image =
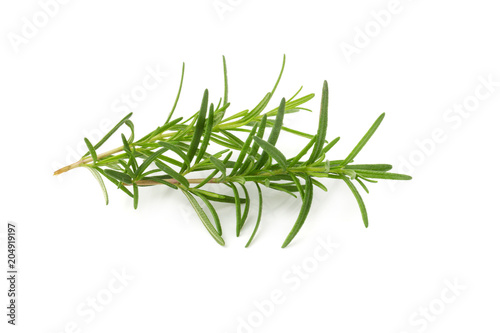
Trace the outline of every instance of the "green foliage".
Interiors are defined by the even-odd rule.
[[[365,182],[376,183],[378,179],[399,180],[410,180],[410,176],[387,172],[393,168],[387,164],[352,164],[354,160],[378,128],[385,115],[380,116],[346,158],[338,160],[330,160],[325,157],[339,141],[339,136],[327,142],[328,116],[328,85],[326,80],[323,85],[317,132],[311,135],[282,125],[286,114],[303,111],[312,111],[302,105],[314,98],[314,93],[297,98],[303,87],[289,99],[282,98],[278,106],[266,111],[278,86],[284,70],[285,60],[273,89],[265,94],[255,107],[240,111],[226,117],[229,106],[226,60],[223,56],[224,96],[216,104],[210,103],[208,89],[203,92],[200,109],[187,119],[180,117],[172,120],[182,89],[185,67],[183,63],[180,86],[174,103],[165,123],[136,141],[135,136],[135,127],[128,114],[94,146],[86,137],[84,140],[88,150],[81,160],[54,173],[59,174],[77,167],[84,167],[89,169],[100,185],[107,205],[108,196],[103,177],[132,198],[134,208],[138,208],[140,188],[161,184],[170,189],[178,189],[185,195],[203,224],[217,243],[224,245],[219,215],[212,201],[236,205],[236,235],[240,236],[250,211],[251,195],[246,186],[249,181],[256,185],[258,196],[258,213],[253,231],[246,245],[247,248],[255,237],[261,222],[263,209],[262,185],[271,190],[279,191],[301,199],[302,204],[298,217],[282,246],[287,247],[302,228],[311,209],[315,186],[327,192],[327,188],[319,179],[342,180],[353,193],[359,206],[364,224],[368,227],[368,219],[365,205],[355,183],[368,193]],[[293,157],[287,159],[277,146],[278,139],[283,131],[298,138],[306,138],[304,145]],[[128,138],[121,132],[122,147],[98,154],[97,150],[125,124],[131,132]],[[228,185],[232,193],[214,192],[203,189],[207,183]],[[206,208],[210,212],[213,222],[207,217]],[[243,191],[244,195],[237,190],[239,186]],[[270,131],[266,137],[268,127]]]

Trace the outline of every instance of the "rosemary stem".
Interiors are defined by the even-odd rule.
[[[59,169],[55,171],[53,175],[58,175],[66,172],[73,169],[84,165],[85,164],[93,162],[92,157],[87,157],[76,162]],[[153,143],[159,140],[172,137],[176,132],[169,132],[167,133],[161,133],[155,136],[146,142]],[[97,155],[97,159],[99,160],[106,157],[119,152],[122,152],[124,147],[121,146],[103,153]],[[138,143],[146,143],[144,142],[136,142],[129,145],[134,148]]]
[[[76,162],[68,165],[55,171],[53,175],[58,175],[66,172],[75,168],[83,166],[85,164],[93,162],[92,157],[87,157]],[[97,159],[99,160],[119,152],[122,152],[124,147],[121,146],[105,152],[97,155]],[[163,133],[159,134],[152,138],[149,142],[154,142],[160,139],[167,138],[173,136],[174,132],[167,133]],[[131,147],[135,147],[138,142],[129,144]]]
[[[139,186],[160,185],[161,183],[151,180],[137,180],[139,181],[135,181],[135,184]],[[197,184],[202,182],[206,179],[204,178],[195,178],[191,179],[187,179],[187,181],[191,184]],[[179,181],[178,181],[174,179],[164,179],[162,180],[173,184],[179,184]],[[219,183],[219,179],[217,178],[213,178],[208,181],[208,183]],[[124,185],[129,186],[133,184],[127,184],[125,183]]]
[[[88,163],[93,162],[92,156],[87,158],[83,159],[59,169],[54,172],[54,175],[58,175],[73,169],[81,166]],[[96,156],[98,160],[103,158],[121,151],[123,151],[123,146],[121,146],[116,148],[100,154]]]
[[[208,181],[208,183],[212,183],[219,184],[236,181],[237,178],[242,178],[254,176],[267,176],[286,175],[292,173],[308,173],[312,172],[317,173],[323,173],[327,174],[330,173],[322,168],[300,167],[297,167],[284,170],[282,169],[274,171],[264,172],[253,174],[249,174],[242,176],[231,177],[227,177],[223,180],[220,178],[213,178]],[[140,186],[145,186],[160,185],[162,184],[153,180],[139,180],[134,183]],[[198,184],[204,181],[206,178],[193,178],[186,180],[191,184]],[[172,184],[179,184],[179,181],[172,179],[162,179]],[[334,171],[338,173],[343,173],[341,168]],[[130,184],[123,184],[126,185],[132,185]]]
[[[58,175],[66,172],[75,168],[80,167],[86,164],[93,162],[92,157],[87,157],[76,162],[59,169],[55,171],[53,175]],[[153,143],[159,140],[173,137],[177,133],[172,131],[173,132],[161,133],[158,134],[146,141],[146,142]],[[97,160],[104,158],[116,153],[123,151],[124,146],[121,146],[103,153],[97,155]],[[225,129],[229,130],[241,125],[236,122],[232,123],[228,123],[223,126],[216,126],[220,129]],[[139,143],[146,143],[144,142],[136,142],[134,143],[130,143],[130,147],[134,147]],[[234,116],[240,116],[238,114]]]

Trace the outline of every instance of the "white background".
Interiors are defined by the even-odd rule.
[[[42,2],[22,0],[0,3],[0,88],[2,177],[0,209],[2,271],[6,271],[5,235],[7,220],[18,223],[19,244],[18,327],[6,325],[7,285],[1,278],[1,332],[344,332],[490,332],[499,331],[500,292],[498,194],[498,146],[500,58],[498,7],[494,1],[371,1],[163,1],[70,1],[51,8],[53,16],[43,23]],[[78,169],[56,178],[51,174],[80,148],[85,136],[97,135],[102,122],[116,123],[126,113],[116,112],[115,101],[141,84],[151,68],[168,73],[133,111],[137,134],[147,133],[165,120],[176,93],[182,62],[186,62],[185,85],[176,115],[189,116],[198,109],[203,89],[208,88],[215,103],[222,94],[222,55],[226,55],[229,73],[231,113],[253,107],[274,84],[284,54],[288,55],[285,73],[272,105],[276,106],[282,96],[289,97],[303,84],[305,93],[320,93],[323,80],[328,80],[331,92],[329,138],[342,137],[329,158],[344,158],[380,113],[387,112],[383,125],[358,157],[357,163],[390,163],[415,177],[411,182],[370,184],[370,195],[364,194],[371,225],[365,230],[354,198],[342,182],[326,182],[330,192],[316,191],[311,213],[301,232],[287,249],[279,248],[297,216],[300,201],[266,189],[262,226],[250,249],[244,248],[256,218],[255,205],[240,239],[234,235],[234,208],[220,204],[226,247],[215,244],[180,193],[161,188],[143,190],[138,210],[133,211],[131,199],[109,185],[110,205],[105,206],[98,186],[89,172]],[[316,130],[320,96],[307,104],[315,111],[289,117],[285,124],[311,133]],[[290,157],[306,142],[300,138],[280,139],[278,146]],[[372,14],[389,9],[393,12],[381,27]],[[123,269],[130,278],[122,289],[114,278]],[[339,245],[330,254],[318,246],[330,240]],[[88,302],[96,297],[106,304],[93,311]],[[461,115],[452,108],[465,103],[468,109]],[[270,305],[271,294],[281,294],[278,304]],[[29,21],[41,26],[27,35]],[[359,31],[370,29],[371,37],[363,38]],[[346,56],[347,43],[357,52]],[[482,79],[497,83],[486,87]],[[218,11],[213,4],[227,7]]]

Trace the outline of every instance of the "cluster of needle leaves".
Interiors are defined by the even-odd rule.
[[[304,110],[311,111],[302,105],[312,99],[314,93],[297,98],[301,90],[288,100],[282,99],[278,107],[265,112],[280,81],[285,63],[285,58],[276,84],[253,109],[248,109],[229,116],[225,116],[229,106],[226,62],[223,57],[224,81],[224,97],[219,100],[217,106],[209,102],[208,90],[204,91],[199,111],[186,120],[181,117],[172,119],[181,93],[184,76],[184,64],[180,85],[174,105],[164,124],[139,139],[135,137],[134,125],[131,120],[132,112],[124,118],[96,144],[84,139],[89,151],[77,162],[54,172],[58,174],[77,167],[85,167],[93,174],[101,186],[107,205],[108,197],[103,177],[133,199],[134,208],[138,207],[140,187],[162,185],[183,193],[212,237],[220,244],[224,245],[220,220],[212,202],[222,202],[234,204],[236,208],[236,233],[238,237],[248,217],[251,200],[247,187],[250,182],[256,186],[258,197],[258,213],[254,228],[246,246],[250,245],[256,234],[261,222],[263,202],[262,187],[284,192],[302,200],[302,205],[297,219],[281,247],[286,247],[294,238],[302,227],[311,208],[314,186],[327,191],[326,186],[317,179],[337,179],[345,182],[354,195],[360,209],[364,225],[368,227],[368,218],[364,203],[355,183],[368,193],[365,182],[376,183],[377,179],[410,180],[410,176],[387,172],[393,167],[387,164],[352,164],[354,160],[382,122],[384,113],[378,118],[348,156],[339,160],[330,160],[325,157],[341,138],[326,141],[328,122],[328,86],[326,80],[323,85],[318,128],[315,136],[282,126],[284,115]],[[297,155],[287,158],[276,146],[282,130],[304,138],[308,141]],[[122,146],[100,154],[96,151],[124,125],[130,129],[128,137],[121,133]],[[204,190],[203,186],[208,183],[224,184],[229,187],[231,195]],[[191,178],[192,174],[206,173],[200,178]],[[220,147],[219,151],[211,151],[211,147]],[[205,209],[199,203],[204,203]]]

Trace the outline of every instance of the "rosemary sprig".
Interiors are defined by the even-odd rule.
[[[220,220],[212,201],[230,203],[236,205],[236,233],[238,237],[246,222],[252,200],[246,187],[248,182],[254,182],[258,191],[258,217],[252,234],[246,245],[248,247],[254,238],[261,222],[263,201],[261,186],[286,193],[295,197],[300,196],[302,203],[298,218],[281,247],[286,247],[294,238],[303,226],[312,205],[314,187],[328,190],[317,178],[338,179],[346,183],[358,202],[364,224],[368,228],[368,219],[364,202],[353,181],[356,181],[368,194],[368,188],[364,182],[374,182],[378,179],[409,180],[410,176],[388,172],[393,166],[386,164],[352,164],[355,158],[378,128],[385,115],[380,116],[346,158],[339,160],[327,160],[326,155],[341,138],[327,142],[328,112],[328,83],[324,81],[317,133],[313,135],[283,126],[283,119],[286,114],[307,110],[303,105],[315,96],[310,94],[297,98],[302,88],[288,100],[283,98],[278,107],[265,112],[279,84],[285,64],[285,56],[276,84],[253,109],[247,109],[226,117],[226,112],[229,107],[227,71],[225,58],[223,56],[224,94],[216,107],[209,101],[209,92],[205,89],[201,102],[200,109],[188,119],[172,118],[181,94],[185,67],[183,63],[180,86],[173,107],[164,124],[139,139],[135,140],[135,126],[131,120],[132,112],[120,120],[116,126],[97,143],[93,144],[85,137],[84,140],[89,150],[79,161],[56,171],[54,176],[81,166],[89,169],[98,182],[108,205],[108,196],[103,177],[107,179],[132,198],[136,209],[139,201],[139,189],[146,186],[163,185],[175,190],[180,189],[193,207],[206,229],[219,244],[224,245]],[[296,156],[288,158],[276,147],[281,131],[285,131],[301,137],[307,138],[308,142]],[[97,150],[124,125],[130,129],[130,137],[121,134],[123,146],[98,154]],[[207,183],[227,185],[232,190],[232,195],[207,191],[201,188]],[[211,220],[196,198],[201,200],[210,212]],[[209,149],[217,146],[223,148],[218,151]],[[266,137],[266,128],[272,129]],[[240,139],[241,133],[246,133],[246,137]],[[199,173],[208,173],[203,178]]]

